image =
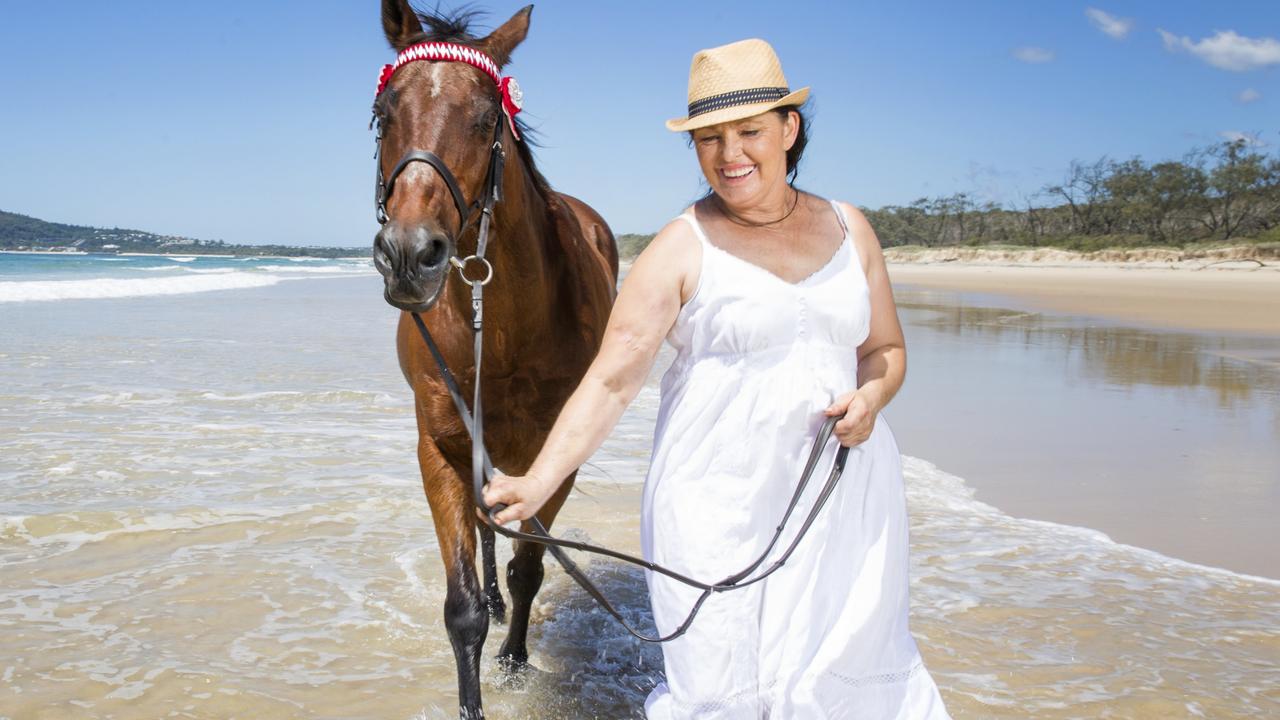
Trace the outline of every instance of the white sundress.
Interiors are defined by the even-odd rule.
[[[857,385],[857,347],[868,337],[870,322],[869,288],[841,209],[832,203],[845,229],[843,242],[825,266],[795,284],[711,244],[691,212],[684,215],[703,247],[698,289],[681,310],[667,338],[678,354],[661,382],[661,401],[642,509],[642,545],[645,558],[703,581],[716,581],[744,567],[764,549],[790,499],[827,405]],[[686,635],[663,646],[666,677],[646,699],[648,719],[940,720],[949,717],[908,628],[908,532],[900,454],[890,428],[881,415],[869,439],[851,449],[840,484],[787,564],[761,584],[709,597]],[[650,571],[647,576],[657,630],[668,634],[684,619],[700,591]],[[838,443],[833,436],[775,553],[788,547],[830,469]]]

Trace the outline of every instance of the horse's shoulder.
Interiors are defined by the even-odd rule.
[[[606,221],[595,209],[580,199],[566,193],[556,192],[556,207],[552,209],[557,212],[558,232],[575,234],[583,239],[588,247],[594,248],[598,258],[603,264],[614,284],[618,276],[618,254],[614,236]]]

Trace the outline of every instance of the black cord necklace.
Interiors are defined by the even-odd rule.
[[[730,221],[741,226],[758,228],[771,226],[782,222],[789,218],[797,209],[799,202],[799,192],[793,188],[793,202],[787,212],[779,218],[775,220],[759,223],[747,220],[737,215],[731,211],[718,194],[715,196],[718,204],[721,210]]]

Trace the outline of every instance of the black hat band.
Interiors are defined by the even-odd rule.
[[[789,94],[789,87],[764,87],[738,90],[711,96],[688,104],[688,117],[692,118],[696,116],[717,110],[740,105],[755,104],[779,100]]]

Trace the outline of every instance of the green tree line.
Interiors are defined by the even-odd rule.
[[[1138,156],[1123,162],[1104,157],[1092,163],[1072,162],[1062,182],[1047,184],[1034,196],[1013,209],[975,201],[970,193],[960,192],[945,197],[921,198],[908,205],[864,211],[884,246],[917,245],[932,247],[997,244],[1031,246],[1056,246],[1089,251],[1106,247],[1179,246],[1210,241],[1280,241],[1280,159],[1261,153],[1243,138],[1192,150],[1181,160],[1148,164]]]
[[[1000,245],[1033,247],[1050,246],[1085,251],[1117,247],[1166,246],[1182,247],[1207,243],[1280,243],[1280,159],[1263,154],[1244,138],[1190,150],[1182,160],[1148,164],[1138,156],[1123,162],[1104,157],[1090,164],[1072,160],[1062,182],[1047,184],[1029,198],[1011,208],[992,202],[978,202],[970,192],[918,199],[906,206],[888,206],[877,209],[861,208],[885,247],[912,245],[930,247]],[[654,235],[619,235],[619,250],[623,258],[635,258]]]

